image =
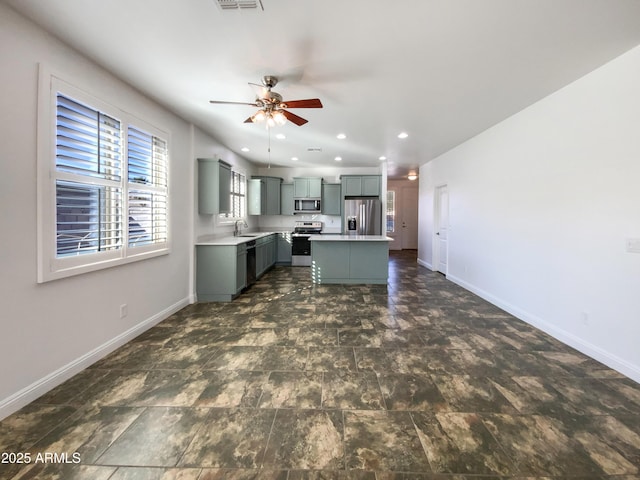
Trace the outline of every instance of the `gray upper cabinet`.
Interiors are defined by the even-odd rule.
[[[341,184],[322,184],[322,213],[325,215],[341,215],[341,205],[342,201],[341,192]]]
[[[280,200],[281,204],[281,215],[294,215],[294,184],[286,184],[282,183],[280,191],[281,191],[281,196]]]
[[[277,177],[255,176],[248,182],[248,215],[277,215],[281,214],[281,187],[282,179]]]
[[[342,192],[343,196],[380,196],[381,190],[381,176],[377,175],[364,175],[358,176],[345,175],[341,176],[342,186]]]
[[[200,214],[211,214],[216,215],[222,213],[229,213],[231,210],[230,193],[231,183],[231,166],[221,160],[213,159],[198,159],[198,210]]]
[[[302,178],[298,177],[293,179],[294,183],[294,198],[307,198],[320,199],[322,195],[322,178]]]

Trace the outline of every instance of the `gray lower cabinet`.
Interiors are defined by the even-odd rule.
[[[292,241],[290,232],[283,232],[276,234],[277,240],[276,239],[277,249],[277,260],[276,260],[278,264],[291,264],[292,258]]]
[[[266,272],[271,267],[276,263],[277,248],[276,245],[276,234],[263,237],[256,240],[256,275],[258,278]]]
[[[231,181],[231,166],[221,160],[200,158],[198,161],[198,212],[201,214],[210,214],[217,215],[221,213],[229,213],[231,210],[230,193]]]
[[[241,292],[246,285],[246,248],[244,244],[230,246],[224,245],[197,245],[196,250],[196,289],[198,301],[230,301]]]
[[[342,201],[341,192],[341,184],[322,184],[322,213],[325,215],[334,215],[338,216],[341,215],[341,205]]]

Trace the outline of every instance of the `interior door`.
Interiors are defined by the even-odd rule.
[[[401,189],[402,200],[401,204],[402,208],[402,249],[418,249],[418,187],[406,187]]]
[[[446,275],[447,273],[448,245],[449,211],[449,199],[447,185],[436,187],[436,197],[435,234],[434,242],[433,243],[435,252],[434,259],[434,263],[436,270]]]

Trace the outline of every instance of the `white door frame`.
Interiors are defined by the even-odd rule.
[[[442,244],[440,235],[441,225],[443,221],[441,217],[443,198],[446,200],[446,205],[447,213],[445,221],[448,221],[449,214],[448,189],[448,185],[444,184],[435,187],[434,194],[434,218],[432,238],[433,263],[432,266],[434,271],[440,271],[441,258],[444,256],[444,263],[446,271],[442,272],[446,277],[448,269],[448,224],[446,227],[445,225],[447,237],[445,251],[442,253]]]

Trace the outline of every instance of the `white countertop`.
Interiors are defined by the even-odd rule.
[[[196,242],[196,245],[206,245],[229,246],[233,246],[248,242],[266,236],[281,232],[248,232],[238,236],[222,236],[206,235],[199,237]]]
[[[369,241],[381,241],[388,242],[393,240],[393,239],[384,235],[310,235],[310,241]]]

